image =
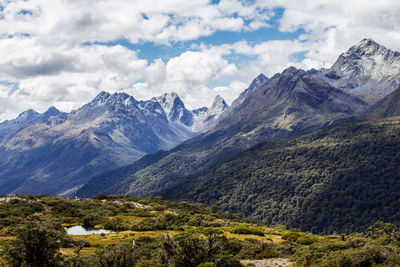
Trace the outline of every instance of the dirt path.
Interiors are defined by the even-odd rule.
[[[290,260],[283,258],[269,258],[271,259],[257,260],[242,260],[241,263],[246,266],[248,264],[254,264],[250,266],[261,267],[279,267],[277,266],[286,267],[293,267],[293,264],[288,261]]]

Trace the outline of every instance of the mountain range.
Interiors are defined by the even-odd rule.
[[[70,113],[63,113],[53,108],[42,114],[31,111],[24,112],[17,119],[0,123],[0,153],[5,156],[0,162],[0,194],[19,193],[35,193],[86,197],[98,194],[162,195],[167,198],[216,204],[235,212],[241,212],[267,221],[322,233],[360,230],[377,218],[395,221],[393,205],[384,205],[394,199],[394,189],[399,188],[398,169],[399,155],[397,151],[399,119],[379,120],[383,118],[400,115],[400,54],[378,44],[371,39],[364,39],[339,56],[330,69],[304,70],[290,67],[268,78],[261,74],[228,106],[219,95],[210,107],[189,111],[176,93],[168,93],[147,101],[139,101],[123,93],[115,94],[101,93],[93,101]],[[359,211],[360,221],[351,217],[343,219],[344,214],[353,210]],[[343,211],[321,212],[338,206]],[[374,188],[388,189],[387,195],[380,195],[383,191]],[[366,201],[370,193],[372,200]],[[365,212],[375,214],[368,217]]]
[[[346,52],[342,54],[330,70],[312,70],[306,71],[291,67],[268,79],[263,74],[256,78],[220,119],[216,127],[205,133],[188,140],[165,154],[155,161],[145,157],[126,168],[133,170],[122,175],[108,174],[93,178],[88,184],[78,191],[78,195],[87,196],[98,193],[113,193],[138,195],[153,194],[180,183],[183,180],[220,162],[225,161],[256,144],[264,141],[281,139],[330,125],[347,121],[356,121],[375,102],[368,102],[357,93],[359,89],[364,87],[375,79],[374,72],[368,71],[371,62],[379,58],[382,51],[390,55],[383,64],[390,66],[390,62],[395,62],[390,70],[390,76],[394,84],[398,83],[397,76],[392,74],[396,68],[399,74],[400,69],[397,65],[399,54],[391,51],[377,44],[369,39],[364,39],[358,44],[352,47]],[[340,78],[327,78],[334,69],[348,69],[340,73]],[[104,190],[96,190],[98,184],[113,184]],[[391,82],[389,88],[384,89],[389,93],[394,90]],[[388,84],[386,79],[380,82],[382,87]],[[340,88],[334,86],[342,79]],[[350,83],[354,79],[358,80],[357,84]],[[381,69],[377,65],[374,69]],[[152,159],[159,156],[155,155]]]
[[[92,176],[117,167],[129,164],[147,154],[154,153],[160,150],[168,150],[180,143],[196,135],[201,131],[207,130],[227,107],[223,99],[218,95],[210,108],[203,108],[204,113],[200,114],[196,111],[189,111],[176,93],[167,93],[159,97],[146,101],[139,101],[124,93],[110,94],[106,92],[100,92],[92,101],[78,109],[68,113],[63,113],[52,107],[42,114],[29,110],[22,113],[14,120],[7,121],[0,123],[0,152],[2,156],[0,160],[0,194],[21,193],[27,193],[61,195],[71,195]]]

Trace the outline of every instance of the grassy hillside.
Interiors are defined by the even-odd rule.
[[[253,266],[260,262],[278,262],[282,266],[292,266],[296,263],[300,266],[369,266],[373,264],[394,265],[400,264],[400,234],[394,225],[378,222],[371,227],[366,234],[320,236],[288,229],[282,226],[269,226],[257,221],[247,219],[240,215],[225,212],[216,207],[182,202],[169,202],[157,197],[138,198],[123,196],[98,196],[93,199],[72,199],[41,196],[16,196],[7,198],[0,198],[0,266],[154,266],[197,266],[210,267]],[[82,235],[66,235],[65,227],[82,224],[86,227],[112,229],[114,233]]]
[[[213,168],[197,176],[189,177],[188,181],[163,192],[163,195],[170,199],[186,200],[216,205],[233,212],[240,212],[271,224],[282,224],[316,233],[323,233],[363,231],[377,219],[395,223],[400,223],[400,201],[398,195],[400,191],[400,118],[395,118],[351,124],[344,124],[320,130],[312,133],[278,141],[264,142]]]

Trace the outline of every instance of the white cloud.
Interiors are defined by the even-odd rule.
[[[42,111],[53,105],[66,111],[76,108],[90,100],[102,89],[112,92],[123,90],[140,99],[147,99],[167,91],[177,91],[189,107],[194,108],[210,104],[215,95],[220,94],[230,103],[260,72],[270,76],[291,65],[301,68],[313,68],[329,67],[341,53],[365,37],[371,37],[380,43],[392,49],[400,50],[400,2],[396,0],[368,1],[357,0],[351,1],[336,0],[328,1],[315,0],[303,1],[261,0],[252,1],[222,0],[215,6],[207,0],[171,0],[167,1],[147,0],[101,0],[28,0],[0,1],[0,60],[0,121],[15,116],[18,112],[30,108]],[[104,42],[126,39],[135,44],[150,42],[174,47],[177,43],[211,35],[217,31],[250,31],[273,26],[271,22],[276,7],[285,8],[283,16],[279,21],[279,29],[283,32],[294,32],[299,29],[304,29],[304,33],[298,39],[251,42],[244,41],[213,46],[208,44],[196,45],[169,60],[157,58],[151,62],[138,57],[138,53],[121,46],[84,45],[85,43]],[[280,35],[260,37],[260,40],[280,39]],[[301,53],[306,58],[297,60],[292,56]],[[20,89],[15,91],[14,83],[18,83]]]
[[[197,107],[210,104],[215,95],[218,94],[218,90],[211,90],[205,85],[209,82],[227,78],[236,75],[238,71],[237,67],[225,60],[219,50],[213,49],[206,49],[199,51],[187,51],[176,57],[171,59],[165,64],[160,60],[155,61],[147,68],[146,83],[141,82],[135,85],[131,92],[135,97],[145,99],[159,94],[162,92],[174,91],[178,93],[189,107]]]
[[[309,54],[307,55],[311,60],[323,62],[331,62],[335,60],[338,54],[343,52],[351,46],[358,42],[363,38],[370,37],[379,43],[393,49],[400,50],[400,6],[400,2],[396,0],[368,1],[360,0],[347,1],[339,0],[325,1],[311,0],[309,1],[284,1],[281,3],[285,9],[283,17],[280,21],[280,29],[283,31],[293,31],[302,28],[306,29],[306,33],[303,37],[311,45]]]
[[[141,41],[149,41],[159,43],[168,43],[172,41],[182,41],[195,39],[212,34],[217,30],[241,30],[245,28],[242,17],[247,18],[251,17],[255,20],[261,19],[265,22],[265,10],[258,10],[256,4],[246,5],[237,1],[232,1],[228,4],[223,4],[228,1],[222,1],[219,6],[211,5],[210,1],[202,0],[187,1],[183,0],[164,1],[152,0],[137,0],[133,1],[125,0],[102,1],[92,0],[81,1],[61,0],[57,1],[49,0],[34,0],[27,1],[17,0],[3,3],[2,20],[0,27],[0,35],[6,36],[11,35],[25,34],[34,35],[42,41],[54,44],[69,43],[78,44],[85,42],[101,41],[105,42],[124,37],[134,43]],[[228,8],[234,3],[234,7]],[[20,13],[25,11],[25,15]]]

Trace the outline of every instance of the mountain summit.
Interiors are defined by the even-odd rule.
[[[381,99],[396,89],[400,83],[400,53],[391,50],[378,44],[371,39],[364,39],[352,47],[346,52],[340,55],[338,59],[330,69],[323,71],[326,80],[334,86],[361,97],[365,100],[372,103]]]
[[[169,120],[173,122],[179,122],[186,126],[191,127],[193,123],[193,114],[188,110],[186,108],[184,104],[176,92],[170,92],[166,93],[161,96],[154,98],[153,99],[157,101],[163,108]]]
[[[251,82],[250,86],[241,93],[238,98],[233,101],[230,107],[231,110],[239,106],[243,103],[247,96],[264,84],[268,81],[268,79],[265,75],[261,73]]]

